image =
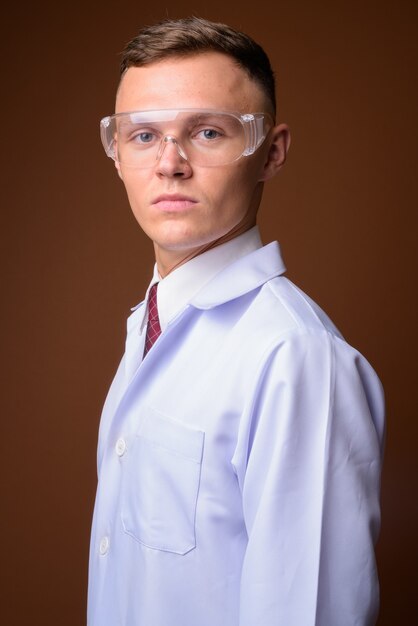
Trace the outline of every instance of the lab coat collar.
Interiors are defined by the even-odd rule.
[[[191,299],[188,304],[198,309],[210,309],[241,296],[259,287],[269,280],[284,273],[286,269],[282,259],[279,244],[275,241],[256,250],[234,261],[203,286]],[[128,320],[128,333],[136,327],[142,335],[146,324],[146,305],[149,289],[156,280],[155,276],[150,284],[145,298],[142,302],[132,309],[133,312]]]
[[[273,242],[235,261],[218,274],[197,293],[190,301],[190,305],[200,309],[209,309],[239,297],[259,287],[269,280],[284,273],[286,269],[282,259],[278,242]]]
[[[157,299],[161,329],[163,333],[167,326],[190,302],[201,289],[228,266],[243,257],[263,247],[258,228],[254,227],[226,242],[210,249],[194,257],[174,270],[161,280],[156,267],[154,271],[154,280],[159,280]]]
[[[280,252],[280,248],[278,242],[273,242],[234,261],[217,274],[210,280],[192,297],[187,305],[169,322],[168,326],[189,306],[204,310],[210,309],[239,297],[261,286],[269,280],[283,273],[285,269]],[[127,337],[125,353],[126,365],[126,371],[132,375],[141,363],[143,350],[146,321],[146,298],[133,312],[127,320]]]

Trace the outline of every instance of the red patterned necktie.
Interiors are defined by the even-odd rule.
[[[161,329],[158,315],[157,300],[157,293],[158,283],[155,283],[151,288],[149,293],[148,302],[148,319],[146,336],[144,352],[144,357],[150,349],[157,339],[161,333]]]

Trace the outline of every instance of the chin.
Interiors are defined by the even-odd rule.
[[[154,242],[162,248],[175,251],[180,250],[186,250],[197,247],[203,246],[214,239],[215,237],[202,234],[197,232],[193,232],[192,229],[186,227],[182,227],[178,224],[170,224],[163,232],[159,231],[154,233],[154,236],[151,236]]]

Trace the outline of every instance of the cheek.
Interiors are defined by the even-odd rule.
[[[144,206],[145,208],[147,194],[146,191],[148,184],[146,177],[138,175],[138,173],[133,174],[132,172],[127,173],[126,171],[122,173],[122,178],[131,208],[135,215],[142,212]]]
[[[218,182],[213,185],[213,187],[221,198],[227,201],[229,206],[239,205],[243,208],[251,203],[255,190],[258,185],[260,167],[255,163],[241,160],[234,168],[230,168],[226,176],[220,177]]]

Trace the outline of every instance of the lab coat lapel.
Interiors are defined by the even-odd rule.
[[[269,280],[283,273],[285,269],[280,253],[278,242],[273,242],[239,259],[222,271],[203,287],[185,308],[170,322],[145,360],[142,359],[145,336],[145,303],[141,303],[134,311],[128,321],[128,335],[126,344],[125,363],[126,386],[120,397],[113,421],[113,427],[118,423],[118,416],[128,404],[132,392],[137,396],[143,393],[147,386],[147,377],[154,375],[158,358],[158,352],[162,350],[164,342],[177,324],[182,321],[185,315],[193,315],[192,309],[210,309],[240,297],[261,286]]]

